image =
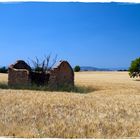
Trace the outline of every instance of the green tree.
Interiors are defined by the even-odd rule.
[[[140,57],[138,58],[137,58],[131,62],[131,66],[129,68],[129,74],[131,78],[138,77],[140,77]]]
[[[7,73],[8,72],[8,68],[6,68],[5,66],[0,68],[0,73]]]
[[[80,70],[80,65],[79,67],[78,65],[74,67],[74,71],[76,72],[79,72]]]

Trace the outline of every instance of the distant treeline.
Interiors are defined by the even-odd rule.
[[[5,67],[0,67],[0,73],[8,73],[8,68],[4,66]]]
[[[119,69],[121,70],[117,70],[120,71],[129,71],[126,69]]]
[[[100,69],[96,70],[94,67],[93,69],[89,70],[91,69],[84,69],[80,71],[116,71],[114,70],[104,69]],[[0,67],[0,73],[8,73],[8,68],[4,66],[2,67]],[[118,69],[120,70],[116,70],[119,71],[129,71],[126,69]],[[74,70],[75,70],[75,69],[74,68]]]

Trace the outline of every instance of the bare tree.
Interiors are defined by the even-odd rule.
[[[37,72],[43,72],[43,73],[47,72],[51,70],[55,64],[57,60],[57,54],[55,57],[52,62],[52,64],[50,61],[51,55],[46,56],[45,54],[43,61],[42,59],[41,63],[40,60],[36,57],[35,56],[35,60],[30,59],[30,60],[33,65],[33,70]],[[29,61],[28,64],[30,65]]]

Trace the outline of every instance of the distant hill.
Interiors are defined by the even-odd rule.
[[[81,66],[80,69],[81,67],[81,71],[126,71],[129,69],[124,67],[114,68],[100,68],[89,66]]]
[[[81,71],[110,71],[112,70],[104,68],[100,68],[89,66],[81,66],[80,69],[81,67]]]

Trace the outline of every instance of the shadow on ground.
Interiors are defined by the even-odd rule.
[[[140,81],[140,79],[133,79],[133,81]]]
[[[46,86],[38,86],[34,85],[28,86],[8,86],[8,84],[6,83],[0,83],[0,89],[7,89],[22,90],[29,90],[44,91],[54,91],[67,92],[82,93],[88,93],[96,91],[97,89],[92,88],[94,87],[88,86],[84,86],[76,85],[73,87],[69,87],[67,86],[63,87],[59,87],[59,88],[54,90],[50,89]]]

